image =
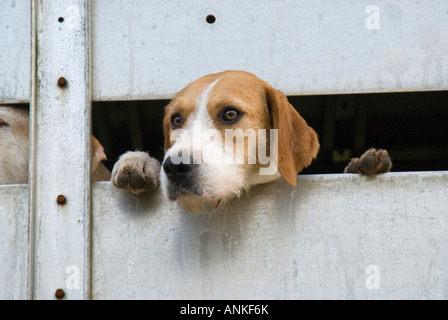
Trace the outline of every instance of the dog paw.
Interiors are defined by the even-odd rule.
[[[359,158],[355,158],[351,159],[350,163],[345,167],[344,173],[358,173],[368,175],[379,174],[389,172],[392,167],[392,162],[386,150],[381,149],[377,150],[372,148],[368,150]]]
[[[131,191],[136,194],[149,189],[156,188],[159,186],[158,178],[160,170],[160,163],[155,159],[151,157],[145,152],[136,151],[134,152],[128,152],[122,155],[115,164],[112,171],[111,182],[117,187]]]

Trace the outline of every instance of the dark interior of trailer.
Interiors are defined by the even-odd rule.
[[[441,91],[437,92],[422,92],[342,95],[288,96],[290,102],[308,123],[318,133],[321,146],[317,159],[302,172],[305,174],[332,173],[341,173],[349,160],[371,147],[387,149],[393,161],[392,171],[425,171],[448,170],[448,92]],[[128,150],[137,150],[148,151],[154,158],[163,159],[163,136],[162,123],[164,107],[168,104],[169,100],[152,100],[148,101],[127,101],[93,102],[93,134],[98,137],[105,148],[108,157],[107,166],[112,168],[119,155]]]

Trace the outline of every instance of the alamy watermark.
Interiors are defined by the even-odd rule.
[[[75,265],[70,265],[66,267],[65,273],[67,274],[66,281],[66,288],[71,290],[72,289],[80,289],[80,274],[79,267]]]
[[[369,14],[365,21],[366,28],[370,30],[379,30],[380,28],[380,10],[378,6],[374,5],[370,5],[366,7],[365,13]]]
[[[366,288],[371,290],[373,289],[377,290],[380,289],[380,270],[378,266],[376,265],[370,265],[366,267],[365,272],[368,275],[366,279],[365,284]]]
[[[170,136],[170,142],[181,143],[181,148],[170,153],[169,156],[173,164],[199,164],[203,163],[208,164],[254,164],[269,165],[264,167],[260,167],[259,175],[271,175],[277,173],[277,167],[275,163],[278,151],[278,129],[248,129],[244,130],[240,129],[225,129],[223,138],[221,131],[216,129],[203,129],[200,121],[194,121],[192,130],[182,129],[173,130]],[[267,147],[269,141],[269,150]]]

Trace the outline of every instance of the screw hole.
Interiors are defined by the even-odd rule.
[[[216,17],[214,15],[210,14],[208,15],[207,15],[206,19],[207,23],[212,24],[216,21]]]
[[[58,20],[58,22],[62,23],[64,20],[64,18],[63,17],[59,17]]]

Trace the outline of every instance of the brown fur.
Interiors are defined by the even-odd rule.
[[[384,173],[389,172],[392,167],[392,162],[386,150],[378,149],[371,148],[358,158],[352,158],[350,162],[344,170],[344,173],[357,173],[367,175],[371,175]]]
[[[297,183],[297,174],[311,164],[312,159],[316,158],[319,148],[318,138],[316,133],[297,112],[288,101],[286,97],[281,91],[273,89],[269,86],[267,90],[268,103],[269,103],[273,128],[278,129],[278,167],[281,174],[288,183],[294,187]]]
[[[280,91],[274,89],[267,83],[250,73],[242,71],[227,71],[219,73],[207,75],[191,83],[179,92],[167,107],[164,120],[165,150],[171,147],[170,135],[172,130],[170,123],[173,114],[178,113],[185,119],[194,111],[196,98],[204,88],[217,79],[221,79],[214,89],[213,94],[209,99],[207,108],[211,118],[215,120],[215,126],[225,137],[225,129],[232,129],[232,126],[224,125],[216,120],[218,112],[225,106],[236,106],[245,111],[244,117],[233,128],[248,129],[278,129],[278,156],[277,163],[280,172],[288,183],[295,186],[297,182],[296,175],[311,163],[312,159],[316,157],[319,149],[318,137],[315,132],[289,103],[285,95]],[[260,164],[252,166],[250,170],[258,170]]]
[[[216,143],[211,145],[219,149],[223,147],[227,155],[237,154],[244,148],[244,163],[221,164],[218,160],[211,164],[199,165],[190,178],[197,180],[190,184],[191,189],[185,188],[182,184],[168,176],[173,168],[163,168],[160,176],[160,185],[170,199],[176,200],[193,213],[205,208],[212,210],[234,197],[238,197],[253,185],[270,182],[282,176],[292,186],[297,185],[297,174],[310,164],[317,155],[319,148],[318,136],[287,100],[286,96],[280,91],[272,88],[269,84],[250,73],[242,71],[227,71],[204,76],[192,82],[176,94],[173,100],[167,105],[163,122],[165,141],[165,159],[191,147],[187,134],[193,130],[191,121],[204,118],[206,130],[210,128],[220,130],[221,137],[226,137],[226,129],[240,129],[232,131],[238,143],[225,139],[224,144]],[[159,186],[155,173],[161,166],[145,152],[126,152],[115,165],[112,174],[112,181],[117,187],[127,189],[135,193]],[[261,142],[266,143],[266,156],[273,152],[277,167],[273,166],[274,173],[268,168],[269,174],[261,173],[261,167],[268,167],[257,160],[254,164],[248,164],[249,135],[241,136],[253,129],[256,139],[258,129],[266,129],[267,136]],[[172,134],[179,133],[183,130],[172,129],[171,121],[174,114],[178,114],[182,119],[186,129],[183,140],[178,140]],[[223,121],[221,114],[227,107],[244,113],[235,122]],[[378,162],[376,173],[384,172],[390,168],[387,153],[383,152],[384,158]],[[269,150],[270,144],[269,129],[277,129],[278,144],[275,150]],[[369,168],[372,158],[368,155],[353,162],[357,168]],[[198,107],[199,111],[196,118],[191,117]],[[253,156],[255,148],[253,143],[250,148]],[[360,169],[358,173],[367,173]]]

